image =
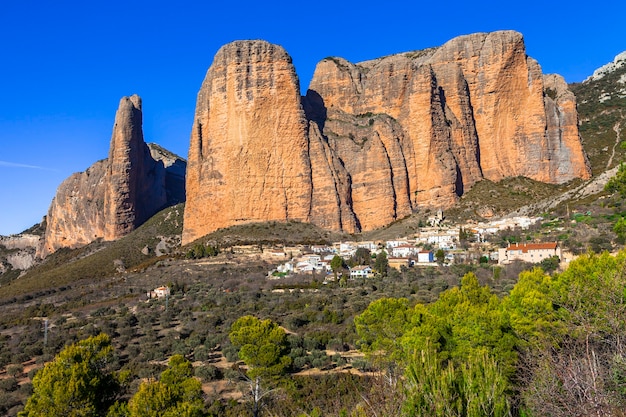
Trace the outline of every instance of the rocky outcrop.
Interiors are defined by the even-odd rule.
[[[550,84],[546,88],[539,64],[526,55],[522,35],[511,30],[486,34],[477,34],[459,37],[438,48],[420,52],[396,55],[355,65],[338,58],[325,59],[317,67],[308,94],[316,96],[331,119],[338,113],[357,115],[369,114],[386,114],[398,121],[412,147],[409,151],[410,190],[413,206],[450,206],[464,191],[482,178],[497,181],[509,176],[524,176],[545,182],[562,183],[578,177],[589,178],[590,171],[580,144],[576,123],[575,100],[564,84],[559,84],[558,103],[544,94],[545,89],[554,87],[554,78],[548,78]],[[331,135],[332,124],[326,123],[324,133]]]
[[[544,75],[544,101],[547,124],[546,133],[546,139],[549,147],[547,151],[548,157],[542,159],[542,171],[548,179],[555,178],[589,178],[590,165],[579,137],[579,123],[575,93],[571,92],[562,76],[554,74]]]
[[[308,152],[307,124],[301,107],[298,82],[291,60],[283,48],[261,41],[233,42],[221,48],[216,55],[199,92],[189,151],[186,189],[189,197],[185,209],[183,243],[189,242],[218,228],[245,222],[272,220],[289,220],[310,221],[310,202],[312,190],[311,169]]]
[[[319,62],[306,96],[300,100],[297,79],[290,58],[282,48],[262,41],[239,41],[225,46],[218,52],[200,90],[191,138],[183,244],[187,243],[214,230],[243,222],[274,220],[300,220],[329,229],[356,232],[379,228],[422,207],[449,207],[471,186],[484,178],[495,181],[512,176],[524,176],[544,182],[561,183],[591,175],[578,133],[575,100],[560,77],[544,77],[537,62],[527,57],[522,36],[518,32],[504,31],[458,37],[438,48],[395,55],[355,65],[341,58],[329,58]]]
[[[105,240],[115,240],[129,233],[166,205],[165,177],[164,164],[153,159],[149,149],[143,138],[141,100],[138,95],[122,98],[116,115],[107,165],[107,177],[104,204]]]
[[[18,234],[9,236],[0,236],[0,275],[11,270],[24,270],[33,266],[36,262],[36,250],[40,242],[40,236],[31,234]]]
[[[597,81],[614,72],[621,68],[626,67],[626,50],[615,56],[613,61],[602,66],[594,71],[594,73],[583,82]]]
[[[64,247],[74,248],[82,246],[104,236],[105,232],[104,211],[104,204],[106,188],[105,183],[105,175],[107,168],[107,160],[101,160],[94,164],[85,171],[80,173],[75,173],[61,183],[50,205],[46,220],[46,229],[38,255],[42,258]]]
[[[141,100],[137,95],[122,98],[116,115],[108,158],[94,164],[84,172],[73,174],[60,185],[48,211],[46,230],[38,254],[42,258],[62,247],[77,248],[98,239],[115,240],[129,233],[161,209],[184,200],[184,161],[155,145],[147,146],[143,138]]]

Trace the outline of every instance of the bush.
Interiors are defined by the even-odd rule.
[[[293,359],[293,366],[297,369],[303,369],[309,365],[309,358],[306,356],[300,356]]]
[[[238,353],[238,349],[235,346],[231,345],[227,345],[222,348],[222,353],[226,359],[230,362],[237,362],[239,359]]]
[[[24,368],[22,364],[12,364],[7,367],[7,374],[12,377],[15,377],[23,373]]]
[[[195,368],[194,372],[195,376],[201,379],[202,381],[207,382],[222,379],[223,375],[220,369],[212,365],[206,366],[200,366]]]
[[[371,372],[373,369],[371,365],[367,360],[360,358],[353,360],[352,365],[354,368],[362,372]]]
[[[10,392],[14,391],[18,389],[19,385],[16,378],[12,377],[8,377],[10,378],[0,379],[0,389],[6,391],[6,392]]]

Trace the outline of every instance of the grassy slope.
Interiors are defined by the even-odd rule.
[[[569,85],[571,89],[577,97],[578,109],[580,121],[580,133],[583,139],[583,144],[591,163],[593,174],[596,175],[620,163],[625,158],[625,150],[616,145],[616,133],[613,129],[616,124],[620,123],[622,131],[620,137],[621,142],[626,140],[626,97],[620,97],[615,91],[625,88],[624,84],[619,83],[619,79],[626,74],[625,66],[598,80]],[[615,155],[610,165],[607,166],[614,147],[615,147]],[[604,101],[600,101],[600,97],[611,97]]]
[[[160,240],[157,236],[173,236],[182,234],[183,205],[180,204],[161,211],[154,216],[143,225],[125,237],[113,242],[95,242],[82,248],[73,250],[65,249],[60,250],[48,257],[45,262],[29,271],[25,275],[3,287],[1,294],[3,298],[34,291],[65,285],[80,279],[97,279],[114,275],[117,267],[120,263],[126,268],[131,268],[155,257],[151,254],[145,255],[140,251],[146,246],[153,249]]]

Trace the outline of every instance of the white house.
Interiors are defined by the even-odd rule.
[[[332,247],[324,245],[315,245],[311,246],[311,248],[312,251],[317,254],[327,253],[331,253],[335,251]]]
[[[399,246],[408,245],[408,242],[405,240],[391,240],[386,242],[386,247],[389,249],[395,248]]]
[[[350,269],[350,277],[353,278],[368,278],[372,276],[373,275],[373,271],[371,267],[369,266],[364,265],[360,265],[354,267]]]
[[[371,252],[374,252],[378,250],[378,246],[375,242],[371,241],[363,241],[357,243],[357,248],[363,248],[367,249]]]
[[[427,241],[429,244],[433,244],[442,249],[453,249],[457,246],[454,243],[455,237],[451,234],[446,233],[437,234],[428,236]]]
[[[277,268],[277,272],[282,273],[289,273],[294,271],[294,263],[290,261],[288,262],[287,262],[278,266]]]
[[[339,254],[342,258],[346,259],[352,257],[356,252],[356,247],[354,243],[355,242],[341,242],[339,246]]]
[[[167,286],[163,286],[159,287],[154,289],[155,290],[150,291],[146,294],[148,298],[162,298],[170,295],[170,288]]]
[[[398,258],[407,258],[415,255],[419,252],[419,248],[413,245],[405,244],[406,245],[401,245],[391,248],[391,256]]]
[[[434,261],[434,256],[432,251],[422,250],[418,252],[418,260],[417,258],[418,263],[433,263]]]

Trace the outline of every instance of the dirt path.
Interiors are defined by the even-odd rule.
[[[613,146],[611,155],[607,163],[606,167],[607,169],[611,166],[615,153],[617,147],[620,143],[621,130],[620,121],[618,121],[613,127],[614,132],[615,130],[616,136],[616,140],[614,146]],[[620,114],[621,116],[621,112],[620,110]]]
[[[546,211],[550,209],[554,208],[564,201],[578,199],[591,195],[596,194],[604,190],[604,187],[608,180],[616,174],[619,166],[612,168],[576,187],[560,195],[543,200],[537,202],[520,208],[514,212],[510,213],[509,216],[524,216]]]

